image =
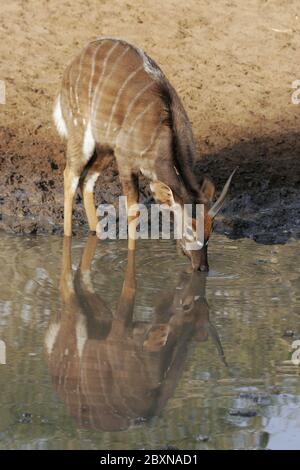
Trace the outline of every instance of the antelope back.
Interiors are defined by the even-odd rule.
[[[150,150],[157,139],[160,132],[170,137],[166,127],[162,130],[162,125],[165,121],[167,116],[164,102],[160,94],[160,87],[166,80],[160,68],[142,51],[123,41],[114,39],[104,38],[89,43],[75,59],[69,64],[64,73],[61,90],[57,100],[54,116],[59,130],[62,135],[69,137],[77,133],[85,136],[84,150],[87,156],[94,143],[107,144],[116,150],[122,149],[122,155],[127,154],[131,156],[137,155],[142,156]]]

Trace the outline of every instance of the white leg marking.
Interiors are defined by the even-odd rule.
[[[78,185],[79,179],[79,177],[75,176],[72,178],[71,185],[71,190],[74,194],[75,193]]]
[[[83,143],[83,154],[86,161],[88,161],[92,155],[94,151],[95,147],[95,140],[92,133],[91,121],[89,120],[88,124],[85,131]]]
[[[94,172],[90,177],[86,178],[84,185],[84,189],[88,192],[92,193],[96,182],[100,174],[99,172]]]
[[[58,132],[61,137],[63,137],[67,138],[68,134],[66,124],[63,118],[62,114],[61,105],[60,94],[59,94],[56,100],[54,109],[53,114],[53,118]]]
[[[141,167],[140,170],[141,172],[144,176],[152,181],[157,181],[157,176],[155,172],[151,170],[145,169]]]

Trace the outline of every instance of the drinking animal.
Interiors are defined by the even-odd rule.
[[[54,118],[59,134],[67,139],[66,166],[64,172],[64,232],[66,236],[72,236],[72,214],[73,200],[78,184],[80,185],[90,230],[95,231],[98,222],[93,194],[94,186],[98,177],[111,162],[112,157],[116,158],[123,193],[127,198],[128,222],[128,249],[135,249],[135,236],[138,213],[137,207],[139,191],[138,178],[141,173],[151,181],[150,187],[156,200],[173,208],[176,204],[183,209],[187,205],[204,204],[204,240],[194,249],[190,249],[189,239],[199,240],[194,219],[180,240],[184,253],[190,258],[194,270],[208,270],[207,251],[207,243],[212,230],[213,219],[222,206],[231,181],[231,174],[217,202],[212,206],[215,188],[210,179],[205,177],[202,185],[198,186],[193,170],[193,166],[196,154],[195,143],[190,122],[180,99],[175,90],[157,64],[142,50],[122,40],[111,38],[101,38],[89,43],[67,67],[64,73],[61,88],[56,100]]]

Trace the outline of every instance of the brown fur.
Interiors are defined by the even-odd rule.
[[[103,151],[95,160],[94,152],[84,156],[82,150],[88,123],[90,123],[95,144],[114,154],[117,162],[124,193],[129,199],[130,204],[135,204],[138,198],[133,176],[142,172],[153,181],[161,181],[170,187],[176,200],[182,204],[201,201],[201,194],[198,189],[192,169],[195,153],[195,145],[190,123],[179,97],[159,67],[146,54],[124,41],[104,38],[90,43],[69,65],[64,73],[60,95],[62,115],[68,132],[67,163],[65,173],[65,235],[71,235],[71,202],[74,196],[74,181],[83,174],[90,176],[102,170],[98,160],[104,159]],[[95,208],[87,204],[88,219],[95,221]],[[89,172],[84,171],[89,164]],[[94,223],[90,228],[95,229]]]

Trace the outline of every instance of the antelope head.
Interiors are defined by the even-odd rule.
[[[196,198],[191,202],[192,214],[188,219],[189,223],[184,224],[182,237],[179,241],[182,251],[191,261],[192,267],[194,271],[209,271],[207,250],[208,246],[208,242],[213,229],[213,223],[216,216],[221,209],[228,193],[231,181],[236,171],[236,168],[227,180],[221,193],[217,201],[213,203],[215,192],[215,187],[212,181],[208,178],[204,178],[202,185],[198,191]],[[150,185],[156,199],[172,208],[176,213],[176,207],[181,208],[181,213],[185,214],[185,206],[180,198],[173,194],[172,189],[164,183],[158,181]],[[197,205],[203,205],[202,220],[196,220],[197,212]]]

